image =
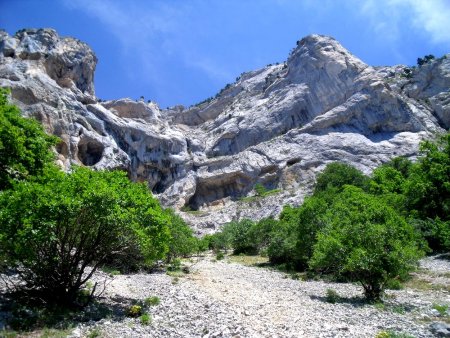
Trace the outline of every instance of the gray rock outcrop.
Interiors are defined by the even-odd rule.
[[[197,212],[182,212],[183,216],[201,232],[211,231],[227,221],[243,217],[258,218],[277,215],[284,204],[299,204],[312,187],[316,174],[332,161],[342,161],[353,165],[368,174],[377,166],[396,156],[416,157],[420,140],[432,137],[450,127],[450,54],[413,69],[404,66],[384,67],[371,67],[352,55],[335,40],[327,36],[312,35],[300,40],[285,62],[242,74],[235,83],[227,85],[216,97],[189,108],[178,106],[162,111],[155,103],[123,99],[101,102],[95,97],[93,80],[97,59],[89,46],[75,39],[61,37],[52,29],[30,29],[20,31],[13,36],[0,31],[0,87],[10,87],[12,101],[20,107],[25,115],[35,117],[43,123],[47,131],[60,137],[62,141],[57,148],[59,164],[67,169],[74,163],[99,168],[125,168],[133,180],[145,182],[164,204],[183,210],[192,209]],[[253,187],[258,183],[281,191],[265,198],[241,199],[254,194]]]

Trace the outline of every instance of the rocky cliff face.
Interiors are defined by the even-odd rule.
[[[352,55],[331,37],[312,35],[299,41],[285,63],[242,74],[235,83],[228,85],[214,98],[189,108],[179,106],[163,111],[156,104],[124,99],[102,102],[95,98],[93,80],[97,58],[89,47],[76,39],[59,37],[53,29],[21,30],[13,36],[0,31],[0,86],[11,88],[12,99],[27,116],[34,116],[43,123],[48,131],[59,136],[63,140],[57,148],[59,164],[67,169],[73,164],[81,164],[95,168],[125,168],[134,180],[147,182],[149,187],[163,203],[177,208],[188,207],[197,212],[182,212],[183,216],[201,232],[210,231],[230,220],[244,217],[259,218],[278,214],[283,204],[299,204],[311,188],[316,174],[332,161],[348,162],[368,174],[377,166],[395,156],[415,157],[420,141],[450,127],[450,54],[413,69],[403,66],[372,68]],[[279,193],[265,198],[241,199],[254,194],[253,188],[257,182],[267,187],[280,189]]]

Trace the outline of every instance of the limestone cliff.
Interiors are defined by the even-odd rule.
[[[369,174],[375,167],[395,156],[415,157],[420,141],[450,127],[450,54],[415,68],[403,66],[385,67],[371,67],[352,55],[335,40],[327,36],[311,35],[300,40],[285,62],[242,74],[235,83],[227,85],[216,97],[189,108],[178,106],[163,111],[154,103],[124,99],[102,102],[95,97],[93,80],[97,58],[87,45],[73,38],[62,38],[52,29],[29,29],[20,31],[13,36],[0,31],[0,87],[11,87],[12,99],[27,116],[34,116],[43,123],[48,131],[62,138],[62,143],[57,148],[60,164],[67,169],[72,164],[81,164],[95,168],[125,168],[134,180],[147,182],[149,187],[164,204],[180,208],[188,206],[198,212],[183,212],[183,216],[201,232],[209,231],[226,222],[241,217],[259,218],[279,213],[283,204],[299,204],[314,182],[315,176],[330,161],[345,161]],[[279,188],[280,192],[264,199],[241,200],[252,193],[256,182],[271,188]]]

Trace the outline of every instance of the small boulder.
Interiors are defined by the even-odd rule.
[[[442,322],[435,322],[430,325],[430,329],[432,333],[438,337],[450,337],[450,325]]]

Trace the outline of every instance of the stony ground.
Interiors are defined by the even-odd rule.
[[[449,319],[448,313],[442,317],[433,306],[450,304],[450,261],[437,257],[424,260],[415,281],[404,290],[390,291],[383,306],[364,303],[361,298],[361,289],[358,285],[295,280],[285,273],[230,262],[229,258],[218,262],[212,257],[204,257],[192,265],[188,274],[181,276],[170,276],[164,273],[108,276],[108,286],[100,301],[113,306],[118,315],[133,303],[151,296],[159,296],[160,305],[148,307],[153,323],[146,325],[142,324],[139,318],[130,318],[120,315],[80,324],[73,330],[72,337],[98,336],[105,337],[375,337],[381,330],[408,334],[414,337],[435,337],[430,328],[432,323]],[[333,305],[326,301],[326,289],[334,289],[342,299]],[[433,279],[436,283],[429,283],[426,279]]]

